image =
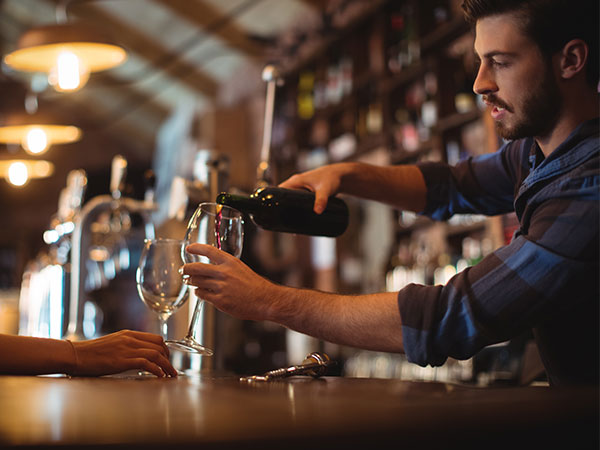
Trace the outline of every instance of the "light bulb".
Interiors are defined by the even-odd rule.
[[[55,243],[59,240],[60,236],[58,232],[55,230],[48,230],[43,233],[43,239],[46,244],[51,244]]]
[[[48,138],[44,130],[40,128],[35,127],[28,130],[22,141],[22,145],[25,150],[32,154],[40,154],[44,152],[48,147],[49,143]]]
[[[8,181],[15,186],[23,186],[28,180],[28,173],[27,166],[22,162],[18,161],[11,164],[8,170]]]
[[[48,80],[50,84],[54,86],[57,91],[74,91],[80,89],[87,81],[89,77],[89,72],[77,55],[69,51],[63,51],[58,54],[56,66],[50,74]]]

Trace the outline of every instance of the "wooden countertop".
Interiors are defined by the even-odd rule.
[[[542,387],[510,388],[478,388],[436,383],[329,377],[314,379],[299,377],[267,383],[242,383],[236,378],[182,377],[175,379],[108,377],[99,378],[29,377],[0,376],[0,447],[16,447],[23,448],[50,445],[56,448],[172,448],[276,448],[386,448],[390,444],[398,448],[522,448],[548,448],[582,442],[577,448],[598,448],[598,389],[561,389]]]

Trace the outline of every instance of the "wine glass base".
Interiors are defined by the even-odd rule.
[[[186,338],[181,340],[168,340],[164,342],[168,347],[172,349],[190,353],[199,354],[206,356],[213,356],[213,350],[203,346],[194,340],[189,338]]]
[[[150,372],[142,370],[139,370],[136,375],[137,378],[158,378],[156,375]]]

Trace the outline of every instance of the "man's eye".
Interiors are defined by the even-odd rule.
[[[492,59],[491,62],[493,66],[500,68],[507,67],[508,65],[509,64],[505,62]]]

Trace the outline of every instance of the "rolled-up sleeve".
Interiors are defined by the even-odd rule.
[[[436,163],[422,163],[418,165],[423,175],[427,188],[427,196],[426,209],[421,213],[436,220],[445,220],[455,214],[470,213],[489,215],[503,214],[513,210],[515,184],[520,173],[513,168],[520,168],[527,162],[523,160],[523,155],[527,153],[527,143],[520,143],[517,147],[506,144],[495,153],[467,159],[454,166]]]
[[[465,162],[454,168],[442,165],[426,165],[421,168],[428,186],[428,204],[425,213],[435,218],[446,218],[455,213],[477,211],[494,215],[509,209],[510,192],[517,192],[517,214],[522,225],[512,242],[488,255],[479,263],[462,271],[443,286],[408,285],[398,293],[398,304],[401,316],[404,348],[409,360],[420,365],[442,365],[448,357],[468,359],[485,346],[506,340],[524,331],[538,326],[549,317],[555,317],[577,306],[579,302],[597,302],[599,297],[599,230],[600,178],[598,174],[598,146],[596,142],[591,150],[573,154],[589,161],[578,161],[569,153],[571,160],[549,161],[546,172],[537,173],[522,184],[522,180],[527,177],[525,148],[505,147],[495,154]],[[524,193],[523,184],[531,189]]]
[[[552,309],[559,309],[562,305],[557,303],[566,298],[576,302],[576,292],[597,290],[592,284],[595,278],[590,276],[590,266],[584,262],[558,255],[520,235],[509,245],[489,255],[477,265],[466,269],[454,277],[444,286],[409,285],[398,293],[398,301],[403,327],[403,336],[405,351],[409,360],[420,365],[442,365],[449,356],[458,359],[469,358],[485,346],[505,340],[533,326]]]

